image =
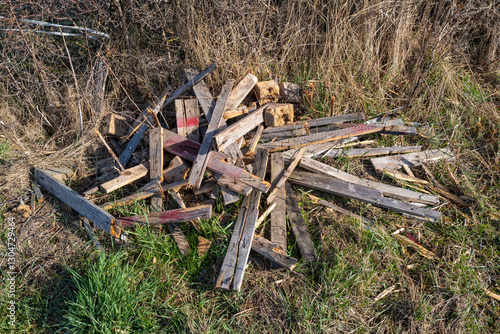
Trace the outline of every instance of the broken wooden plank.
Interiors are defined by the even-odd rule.
[[[249,146],[249,148],[247,154],[253,154],[255,151],[261,137],[264,127],[262,124],[260,124],[257,129],[255,134]]]
[[[398,234],[394,234],[395,238],[402,244],[416,251],[421,255],[428,259],[433,260],[439,260],[439,257],[433,252],[428,250],[424,247],[418,243],[405,236]]]
[[[237,202],[240,198],[238,193],[222,185],[219,185],[221,192],[222,192],[224,204],[226,205]]]
[[[379,171],[391,169],[394,170],[400,169],[404,163],[410,167],[420,165],[420,161],[427,162],[427,163],[434,162],[445,159],[449,159],[453,158],[453,154],[449,148],[444,148],[442,149],[430,150],[387,157],[376,158],[372,158],[371,162],[375,169]]]
[[[397,154],[415,152],[421,151],[422,146],[410,146],[408,147],[383,147],[369,148],[347,149],[337,149],[329,150],[323,157],[333,158],[340,157],[367,157],[381,155]]]
[[[417,207],[417,206],[407,203],[384,197],[380,191],[364,186],[359,185],[334,178],[321,176],[317,174],[294,171],[288,181],[311,188],[324,191],[364,202],[380,207],[436,221],[440,220],[441,216],[440,212]]]
[[[362,179],[341,170],[307,157],[303,157],[300,162],[299,166],[314,172],[325,174],[344,181],[367,187],[381,191],[383,196],[420,203],[431,204],[435,205],[439,203],[439,199],[435,196],[421,193],[398,187],[389,185],[374,181]]]
[[[226,106],[226,110],[237,108],[247,95],[251,92],[255,85],[258,81],[257,77],[249,73],[244,77],[232,91],[228,99]]]
[[[185,109],[184,104],[184,100],[180,99],[176,99],[175,102],[176,121],[177,129],[177,133],[183,137],[187,137],[187,132],[186,125],[187,125]]]
[[[263,122],[263,111],[266,106],[264,106],[249,114],[240,120],[223,130],[218,133],[214,136],[215,141],[219,150],[220,151],[224,151],[227,147],[252,130]]]
[[[248,196],[252,190],[252,187],[246,184],[241,182],[237,179],[224,175],[221,176],[221,177],[217,179],[217,183],[220,185],[224,186],[233,191],[239,194],[243,195]]]
[[[278,132],[303,129],[323,126],[328,125],[332,125],[351,121],[362,120],[366,116],[362,113],[356,113],[348,114],[337,116],[327,117],[310,120],[299,121],[292,124],[276,127],[269,127],[264,130],[262,134],[266,134]]]
[[[156,114],[165,107],[176,100],[184,92],[192,87],[211,73],[216,68],[217,64],[214,62],[191,80],[190,80],[175,92],[165,101],[169,91],[167,88],[155,101],[153,109],[149,106],[143,114],[145,118],[144,122],[140,126],[120,156],[119,161],[125,167],[133,153],[151,124],[153,123],[153,118],[151,114]]]
[[[252,191],[249,197],[248,206],[248,210],[245,219],[238,248],[238,258],[235,269],[233,281],[233,290],[240,291],[248,260],[255,231],[256,223],[258,219],[260,200],[262,192]],[[265,149],[259,149],[257,152],[255,165],[256,175],[259,177],[264,178],[266,171],[269,151]]]
[[[198,244],[197,249],[198,255],[199,257],[203,257],[206,254],[210,247],[212,242],[209,240],[201,236],[198,236]]]
[[[232,164],[221,161],[224,159],[224,155],[219,152],[212,151],[209,155],[207,167],[216,172],[236,179],[260,191],[265,193],[269,190],[270,184],[263,180]],[[179,156],[187,160],[192,161],[196,158],[200,147],[199,143],[189,140],[170,131],[164,129],[165,136],[164,149],[171,153]]]
[[[33,190],[35,194],[37,202],[39,203],[43,202],[43,194],[42,194],[39,186],[37,182],[34,181],[32,184]]]
[[[280,188],[284,185],[286,181],[298,164],[304,155],[305,149],[303,146],[297,153],[297,154],[292,162],[289,166],[284,172],[275,185],[273,189],[270,193],[267,199],[267,203],[269,204],[273,202]]]
[[[233,80],[229,80],[223,87],[219,98],[213,111],[207,131],[200,148],[197,156],[193,162],[189,178],[189,184],[198,188],[201,184],[205,170],[207,166],[214,136],[221,120],[229,95],[234,82]]]
[[[187,180],[182,180],[175,182],[171,183],[167,183],[163,182],[158,186],[159,179],[154,179],[141,188],[135,193],[115,201],[102,204],[100,207],[105,210],[109,210],[118,207],[122,206],[129,205],[139,200],[146,199],[162,191],[166,191],[170,189],[179,189],[182,187],[187,185]]]
[[[316,134],[294,138],[286,139],[263,144],[259,145],[260,148],[266,148],[272,151],[285,150],[299,147],[342,139],[372,133],[379,132],[384,128],[374,125],[368,125],[362,124],[350,128],[328,131]]]
[[[339,212],[345,215],[346,216],[354,218],[354,219],[362,221],[367,224],[370,225],[372,224],[372,221],[360,215],[355,214],[352,212],[338,206],[332,203],[322,199],[310,194],[307,194],[313,204],[319,204],[331,209]]]
[[[186,121],[186,126],[187,138],[195,141],[200,142],[200,138],[199,123],[200,115],[198,103],[198,99],[188,99],[184,101]]]
[[[183,208],[151,213],[140,215],[119,218],[118,220],[122,228],[126,228],[138,225],[148,225],[171,224],[183,222],[188,222],[198,218],[203,219],[207,219],[211,218],[212,212],[212,205],[203,205],[201,206],[196,206],[183,209]]]
[[[175,156],[170,162],[167,168],[163,172],[163,178],[166,183],[170,183],[178,181],[184,179],[187,175],[187,173],[190,168],[190,164],[185,161],[178,156]]]
[[[248,114],[249,111],[247,107],[245,106],[241,106],[234,109],[230,109],[225,111],[223,117],[225,120],[233,118],[246,114]]]
[[[149,161],[138,165],[124,170],[120,172],[118,176],[111,180],[106,182],[99,185],[100,190],[107,194],[108,194],[114,191],[135,181],[140,179],[148,174],[150,165]]]
[[[158,179],[160,183],[163,179],[163,159],[164,155],[163,144],[163,127],[156,127],[158,128],[151,129],[149,133],[149,142],[150,174],[150,180]],[[155,211],[162,211],[163,207],[163,200],[161,192],[160,194],[152,195],[151,204]]]
[[[279,266],[284,267],[292,271],[296,266],[299,260],[286,255],[282,249],[281,246],[266,239],[260,236],[255,234],[254,239],[252,243],[252,250],[271,260],[275,264]]]
[[[212,192],[214,188],[215,188],[217,184],[216,180],[208,180],[204,182],[203,182],[199,189],[195,188],[192,189],[194,194],[197,195],[208,193]]]
[[[276,206],[276,202],[275,202],[267,208],[261,215],[257,220],[256,225],[256,229],[260,227],[261,224],[265,221],[269,214],[273,211]],[[264,225],[263,230],[265,227]],[[262,235],[262,230],[261,233]]]
[[[119,238],[121,233],[121,229],[116,220],[113,216],[89,201],[50,175],[46,170],[40,169],[35,169],[35,179],[38,184],[65,203],[92,222],[107,233]]]
[[[275,209],[271,213],[271,218],[270,237],[271,241],[279,246],[284,253],[287,249],[286,215],[286,208],[285,204],[286,198],[286,192],[284,187],[281,187],[277,192],[275,200],[276,205]],[[281,176],[284,169],[284,159],[282,152],[271,154],[271,184],[277,184]],[[272,264],[274,269],[276,266]]]
[[[285,184],[286,190],[286,209],[289,220],[289,224],[295,236],[302,257],[305,262],[311,262],[316,260],[316,255],[314,245],[307,229],[307,226],[302,215],[301,209],[293,191],[292,187],[287,183]]]

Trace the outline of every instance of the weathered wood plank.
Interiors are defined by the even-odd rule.
[[[224,186],[233,191],[239,194],[243,195],[248,196],[252,190],[252,187],[239,181],[237,179],[224,175],[221,176],[221,177],[217,179],[217,183],[220,185]]]
[[[251,92],[258,80],[255,76],[251,74],[247,74],[238,84],[232,91],[227,102],[226,106],[226,110],[237,108],[247,95]]]
[[[269,127],[264,130],[263,134],[275,133],[285,131],[298,130],[321,126],[330,125],[352,121],[361,120],[365,118],[364,113],[353,113],[351,114],[320,118],[310,120],[295,122],[294,124],[281,126],[277,127]]]
[[[221,193],[222,191],[223,200],[225,205],[229,205],[229,204],[237,202],[240,198],[238,193],[224,186],[220,185]]]
[[[374,181],[362,179],[341,170],[320,162],[307,157],[303,157],[299,164],[299,166],[314,172],[325,174],[344,181],[367,187],[381,191],[383,195],[388,197],[420,203],[431,204],[435,205],[439,203],[439,199],[435,196],[421,193],[398,187],[389,185]]]
[[[275,200],[276,206],[271,214],[270,240],[279,246],[284,253],[287,249],[286,214],[286,208],[285,204],[286,198],[286,192],[284,187],[281,187],[278,191]],[[276,184],[279,180],[284,169],[284,159],[282,153],[275,153],[271,155],[271,183]],[[277,266],[273,265],[271,266],[275,268]]]
[[[307,187],[332,193],[338,195],[361,201],[380,207],[432,220],[440,220],[442,214],[436,211],[420,208],[411,204],[384,197],[380,191],[367,187],[348,182],[334,178],[326,177],[312,173],[300,172],[294,171],[288,181]]]
[[[340,157],[367,157],[380,155],[384,155],[405,153],[416,152],[421,151],[422,146],[411,146],[407,147],[384,147],[368,148],[346,149],[333,149],[328,151],[323,157],[333,158]]]
[[[266,148],[272,151],[285,150],[304,146],[314,144],[332,141],[371,133],[380,132],[384,128],[374,125],[368,125],[362,124],[353,127],[314,134],[295,138],[285,139],[259,145],[260,148]]]
[[[261,194],[261,192],[256,191],[252,191],[249,197],[248,210],[241,235],[240,242],[238,246],[238,257],[233,280],[233,290],[240,291],[248,260],[255,231],[256,223],[258,219]],[[269,152],[265,149],[258,149],[255,164],[256,175],[262,178],[265,177]]]
[[[120,223],[121,227],[131,227],[137,225],[148,225],[171,224],[183,222],[189,222],[198,218],[203,219],[207,219],[211,218],[212,212],[212,205],[203,205],[194,207],[175,209],[166,211],[149,213],[145,215],[141,215],[126,217],[124,217],[117,219]]]
[[[163,144],[163,127],[158,127],[150,130],[149,135],[149,146],[150,168],[150,180],[157,179],[163,182],[163,159],[164,155]],[[151,200],[151,204],[154,210],[158,211],[162,211],[163,207],[163,201],[162,194],[154,194]]]
[[[35,179],[38,184],[82,215],[91,221],[97,226],[107,233],[119,238],[121,233],[121,229],[116,220],[113,216],[96,205],[92,203],[71,189],[42,169],[35,169]]]
[[[288,178],[299,163],[303,156],[305,151],[305,147],[302,147],[297,153],[294,159],[275,185],[273,189],[270,193],[267,199],[267,203],[269,204],[273,202],[280,189],[285,183]]]
[[[207,167],[216,172],[230,177],[235,178],[244,183],[251,186],[256,189],[265,193],[269,190],[270,184],[254,175],[232,164],[222,161],[225,156],[219,152],[212,151],[209,156]],[[182,137],[170,131],[165,130],[165,136],[164,149],[189,161],[193,161],[196,157],[200,148],[200,144]]]
[[[288,183],[285,185],[286,189],[286,209],[289,220],[290,226],[295,236],[302,257],[305,262],[311,262],[316,260],[316,254],[313,242],[307,229],[307,225],[303,218],[302,214],[301,209],[292,188]]]
[[[151,124],[153,124],[153,118],[151,114],[156,114],[165,107],[176,100],[184,92],[192,87],[211,73],[216,68],[217,64],[214,62],[191,80],[190,80],[175,92],[166,100],[169,91],[167,88],[156,101],[155,99],[154,109],[148,107],[143,113],[145,120],[140,126],[120,156],[119,161],[124,167],[128,162],[139,143]]]
[[[146,199],[162,191],[166,191],[170,189],[179,189],[187,185],[187,180],[182,180],[177,182],[169,183],[162,182],[159,186],[159,178],[151,181],[141,188],[135,193],[113,202],[108,202],[99,206],[105,210],[109,210],[114,208],[131,204],[137,201],[142,199]]]
[[[396,170],[401,168],[405,164],[411,167],[415,166],[420,164],[420,161],[427,162],[427,163],[432,162],[438,161],[444,159],[449,159],[453,158],[453,154],[449,148],[444,148],[442,149],[431,150],[412,153],[408,153],[408,154],[377,158],[372,158],[371,161],[372,164],[376,170],[381,171],[385,169],[392,169]]]
[[[186,126],[187,138],[195,141],[200,142],[199,120],[200,116],[199,108],[197,99],[188,99],[184,101],[184,108],[186,119]]]
[[[259,125],[263,123],[263,111],[266,106],[264,106],[249,114],[240,120],[228,127],[214,136],[215,141],[217,144],[219,151],[225,150],[230,144],[235,143],[239,139]]]
[[[234,82],[233,80],[229,80],[223,87],[219,99],[218,99],[210,120],[208,128],[202,143],[197,156],[193,162],[189,178],[189,184],[198,188],[202,181],[204,173],[208,163],[213,140],[220,123],[230,92]]]
[[[187,133],[186,124],[187,126],[186,115],[184,105],[184,100],[180,99],[176,99],[175,102],[176,122],[177,130],[177,134],[178,134],[184,137],[187,137]]]
[[[296,266],[299,260],[288,256],[282,250],[281,246],[262,237],[256,234],[252,243],[252,250],[271,260],[273,264],[277,264],[277,267],[284,267],[292,271]]]
[[[241,106],[234,109],[230,109],[225,111],[223,117],[225,120],[237,117],[248,113],[249,111],[247,107],[245,106]]]
[[[150,162],[145,162],[138,165],[127,169],[120,172],[118,176],[111,180],[101,184],[99,187],[103,192],[107,194],[140,179],[148,174],[150,166]]]
[[[262,124],[260,124],[257,129],[255,134],[249,146],[249,148],[247,154],[253,154],[255,151],[261,137],[264,127]]]

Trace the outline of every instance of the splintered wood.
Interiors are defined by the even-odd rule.
[[[377,136],[361,141],[360,136],[375,134],[413,135],[417,131],[390,115],[367,120],[362,112],[307,120],[300,116],[301,93],[298,84],[271,81],[260,82],[253,74],[248,74],[233,88],[234,79],[227,80],[217,96],[213,95],[203,79],[216,68],[215,62],[200,73],[194,69],[185,69],[187,82],[169,96],[170,89],[166,89],[129,127],[123,116],[112,113],[105,117],[102,132],[106,139],[99,134],[110,155],[103,169],[97,168],[100,180],[84,193],[89,199],[83,197],[62,183],[75,175],[72,171],[54,167],[46,170],[36,169],[33,187],[39,206],[43,197],[39,185],[82,215],[88,230],[92,229],[87,220],[114,237],[125,239],[126,233],[123,229],[166,224],[181,256],[192,255],[190,246],[197,243],[198,256],[206,258],[212,241],[203,236],[214,212],[230,216],[233,221],[221,220],[232,232],[216,283],[217,288],[239,291],[242,287],[251,252],[273,269],[292,270],[301,262],[312,262],[318,260],[314,243],[318,241],[316,234],[310,234],[307,217],[291,184],[359,201],[396,212],[413,219],[438,221],[442,213],[425,205],[440,207],[439,194],[462,206],[468,205],[462,198],[451,193],[434,178],[426,164],[454,157],[449,149],[422,151],[420,146],[375,147]],[[318,161],[317,157],[325,158],[370,160],[379,176],[388,175],[414,190],[387,184],[365,172],[355,172],[370,179],[365,179],[325,163]],[[369,229],[383,229],[361,215],[308,193],[307,197],[314,203],[356,219]],[[430,260],[439,260],[438,256],[423,246],[408,233],[394,236],[399,242]],[[112,210],[115,215],[127,210],[115,209],[133,204],[142,199],[149,207],[145,214],[126,217],[115,217],[105,210]],[[111,201],[108,194],[123,187],[123,197]],[[297,246],[301,259],[290,257],[288,252],[297,252],[290,244]],[[166,110],[166,118],[156,116],[175,101],[175,105]],[[170,210],[162,209],[173,204],[179,208]],[[149,131],[149,137],[141,144],[142,137]],[[131,138],[123,148],[118,144]],[[133,155],[133,167],[127,165]],[[377,299],[392,291],[380,293]],[[120,142],[110,137],[123,137]],[[270,173],[266,173],[269,159]],[[407,181],[420,184],[410,186]],[[143,150],[133,153],[138,146]],[[191,224],[187,230],[184,222]],[[100,190],[105,196],[97,196]],[[221,196],[225,204],[220,206]]]

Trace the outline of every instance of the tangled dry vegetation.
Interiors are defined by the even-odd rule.
[[[500,5],[495,1],[369,1],[208,1],[73,1],[9,1],[0,5],[0,119],[5,125],[0,133],[0,212],[2,249],[6,246],[5,218],[16,218],[17,254],[18,332],[78,331],[77,320],[85,318],[75,305],[91,276],[86,272],[97,272],[94,279],[124,278],[131,291],[144,284],[148,292],[134,291],[137,301],[127,301],[147,313],[133,313],[134,321],[119,317],[107,320],[117,326],[90,325],[81,332],[212,332],[245,330],[263,332],[363,332],[460,333],[500,331],[500,302],[484,294],[484,288],[499,293],[500,261],[499,208],[500,128]],[[174,89],[182,85],[182,69],[188,66],[201,69],[215,60],[219,67],[206,81],[214,93],[228,77],[238,79],[251,72],[261,80],[277,78],[301,84],[304,104],[300,117],[316,117],[363,111],[370,117],[395,112],[408,123],[424,123],[417,138],[398,138],[403,144],[421,143],[426,148],[451,147],[456,157],[454,162],[435,166],[432,172],[448,191],[466,200],[466,207],[448,203],[440,208],[444,219],[437,223],[412,223],[350,201],[340,203],[354,211],[363,211],[390,232],[405,225],[417,233],[419,240],[441,256],[439,263],[426,260],[376,231],[365,231],[350,218],[333,215],[303,202],[320,259],[317,264],[300,266],[295,273],[250,270],[242,294],[234,295],[212,290],[230,233],[230,219],[206,222],[203,228],[215,241],[206,258],[179,259],[171,240],[151,230],[138,231],[137,248],[123,250],[103,237],[110,259],[91,250],[86,235],[74,221],[77,215],[54,199],[49,199],[27,218],[13,211],[21,200],[28,203],[31,195],[30,171],[34,166],[44,168],[56,165],[74,170],[71,187],[79,192],[89,188],[98,161],[109,156],[93,131],[110,111],[132,119],[169,85]],[[60,30],[28,25],[22,18],[90,28],[110,34],[110,39],[88,35],[63,37],[39,32]],[[109,68],[104,100],[98,109],[93,101],[96,74],[101,61]],[[371,172],[365,160],[339,160],[329,162],[358,174]],[[106,276],[115,261],[122,271]],[[380,144],[393,145],[392,138],[379,137]],[[265,262],[256,256],[252,265],[266,267]],[[231,208],[218,207],[219,212],[231,217]],[[375,298],[389,287],[394,287],[384,298]],[[0,327],[8,332],[8,320],[2,320]]]

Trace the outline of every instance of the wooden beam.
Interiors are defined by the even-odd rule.
[[[301,209],[292,188],[288,183],[285,185],[286,189],[286,209],[289,220],[289,224],[295,236],[302,257],[305,262],[311,262],[316,260],[316,254],[315,249],[302,214]]]
[[[441,220],[441,213],[436,211],[420,208],[411,204],[383,197],[381,192],[372,188],[367,187],[329,177],[325,177],[317,174],[294,171],[288,181],[314,189],[320,190],[342,196],[368,203],[376,206],[389,209],[395,211],[405,213],[435,221]]]
[[[247,95],[251,92],[258,80],[255,76],[249,73],[244,77],[232,91],[227,102],[225,110],[229,110],[232,109],[237,108]]]
[[[368,125],[362,124],[349,128],[329,131],[296,138],[293,138],[276,141],[259,145],[260,148],[266,148],[272,151],[287,150],[287,149],[296,148],[308,145],[332,141],[371,133],[380,132],[384,128],[374,125]]]
[[[162,191],[166,191],[170,189],[179,189],[182,187],[187,185],[187,180],[182,180],[177,182],[169,183],[162,182],[158,187],[159,179],[154,179],[141,188],[135,193],[118,200],[112,202],[108,202],[100,206],[102,209],[107,210],[122,206],[129,205],[139,200],[148,198]]]
[[[163,127],[156,127],[158,128],[151,129],[149,133],[149,146],[150,168],[150,180],[159,179],[159,181],[163,181],[163,160],[164,156],[163,143]],[[163,207],[163,201],[162,194],[154,194],[151,200],[151,204],[154,210],[158,211],[162,211]]]
[[[421,151],[422,146],[411,146],[407,147],[383,147],[369,148],[347,149],[333,149],[328,151],[323,157],[333,158],[340,157],[367,157],[380,155],[384,155],[405,153],[416,152]]]
[[[233,281],[233,290],[240,291],[248,260],[255,231],[256,222],[258,220],[261,192],[256,191],[252,191],[249,197],[248,208],[238,248],[238,260],[235,269]],[[264,149],[258,149],[255,164],[256,176],[263,178],[265,177],[268,159],[268,150]]]
[[[421,193],[398,187],[389,185],[374,181],[362,179],[341,170],[307,157],[303,157],[300,162],[299,166],[314,172],[323,174],[348,182],[367,187],[381,191],[382,195],[393,198],[420,203],[431,204],[435,205],[440,203],[439,199],[435,196]]]
[[[287,248],[286,212],[286,208],[285,204],[286,198],[286,192],[284,187],[281,187],[278,191],[275,199],[276,207],[271,213],[271,220],[270,237],[271,241],[280,247],[281,251],[286,252]],[[271,154],[271,184],[277,184],[284,169],[284,159],[281,152]],[[272,264],[272,268],[277,266]]]
[[[148,174],[150,165],[149,161],[127,169],[120,172],[118,176],[111,180],[101,184],[99,187],[104,193],[108,194],[114,191],[135,181],[140,179]]]
[[[131,227],[137,225],[148,225],[171,224],[183,222],[188,222],[198,218],[203,219],[207,219],[211,218],[212,212],[212,205],[203,205],[181,209],[175,209],[166,211],[149,213],[144,215],[140,215],[127,217],[123,217],[118,219],[122,227]]]
[[[207,167],[217,173],[225,175],[238,180],[260,191],[265,193],[269,190],[270,184],[262,179],[232,164],[222,161],[225,156],[219,152],[212,151],[209,155]],[[200,148],[200,144],[182,137],[170,131],[165,130],[165,136],[164,149],[171,153],[189,161],[194,161]]]
[[[214,62],[191,80],[190,80],[176,91],[166,100],[169,90],[168,88],[161,94],[159,98],[155,100],[154,109],[148,107],[143,113],[145,119],[136,132],[120,156],[119,161],[124,167],[128,162],[139,143],[151,124],[153,124],[153,117],[151,116],[152,112],[156,115],[159,111],[173,102],[184,92],[192,87],[211,73],[216,68],[217,64]]]
[[[184,100],[180,99],[176,99],[175,102],[176,121],[177,129],[177,133],[183,137],[187,137],[187,131],[186,127],[187,123],[185,110],[184,105]]]
[[[76,192],[65,185],[53,177],[43,169],[35,169],[35,179],[38,184],[82,215],[91,221],[97,226],[109,234],[118,238],[121,236],[121,229],[114,217],[96,205],[87,200]]]
[[[401,168],[405,164],[411,167],[418,165],[420,165],[421,161],[428,163],[438,161],[444,159],[449,159],[453,158],[453,154],[449,148],[444,148],[442,149],[431,150],[412,153],[408,153],[408,154],[377,158],[372,158],[371,162],[375,169],[379,171],[391,169],[396,170]]]
[[[263,134],[275,133],[285,131],[298,130],[321,126],[330,125],[352,121],[361,120],[365,118],[364,113],[354,113],[350,114],[320,118],[309,120],[295,122],[294,124],[275,127],[269,127],[264,130]]]
[[[197,99],[188,99],[184,101],[184,108],[186,120],[186,126],[187,138],[188,138],[197,142],[200,142],[200,137],[199,124],[200,114],[199,107]]]
[[[252,250],[271,260],[274,264],[279,265],[276,267],[284,267],[292,271],[296,266],[298,262],[297,259],[288,256],[281,250],[281,246],[266,239],[256,234],[252,243]]]
[[[229,80],[223,87],[219,98],[216,103],[207,131],[200,148],[197,156],[193,162],[189,178],[189,184],[198,188],[201,184],[206,167],[208,163],[213,139],[219,126],[230,92],[234,82],[233,80]]]
[[[262,123],[263,123],[263,110],[265,109],[266,105],[249,114],[240,120],[228,127],[214,136],[215,141],[217,144],[219,151],[223,151],[230,145]]]
[[[296,167],[304,155],[305,149],[303,146],[297,153],[297,154],[292,162],[287,169],[288,170],[285,170],[283,174],[275,185],[273,189],[270,193],[267,199],[267,203],[269,204],[273,202],[280,189],[285,183],[288,178]]]

